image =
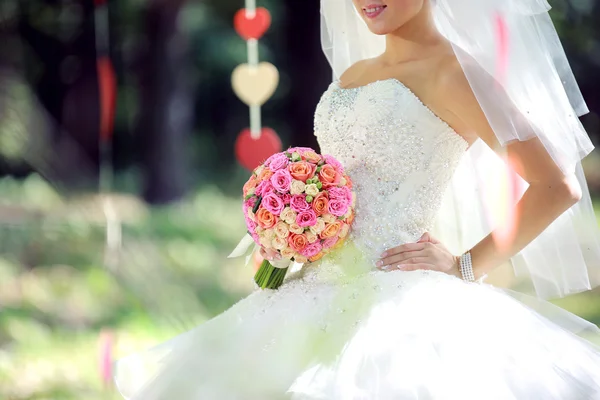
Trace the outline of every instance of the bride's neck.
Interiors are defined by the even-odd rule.
[[[386,50],[383,56],[385,62],[391,64],[396,64],[427,57],[429,56],[429,52],[434,52],[438,47],[443,46],[446,42],[444,38],[437,29],[434,22],[429,4],[426,2],[420,12],[394,32],[386,35]]]

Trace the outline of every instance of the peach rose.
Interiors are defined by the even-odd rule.
[[[316,166],[308,162],[304,161],[298,161],[288,165],[288,169],[292,177],[297,180],[301,181],[305,183],[307,179],[312,178],[316,170]]]
[[[296,223],[297,213],[289,207],[285,207],[281,213],[280,218],[288,224]]]
[[[248,209],[246,213],[248,218],[253,221],[256,222],[256,217],[252,210],[253,209]]]
[[[314,243],[318,240],[318,236],[309,230],[304,233],[307,238],[309,243]]]
[[[332,238],[338,236],[341,228],[341,224],[339,221],[335,221],[337,222],[330,223],[326,225],[324,230],[320,233],[320,238],[323,239],[327,239]]]
[[[273,230],[276,236],[285,239],[289,236],[289,229],[288,225],[284,222],[280,221],[274,226]]]
[[[258,176],[258,181],[264,181],[269,179],[273,176],[273,172],[268,168],[265,167],[260,173]]]
[[[302,251],[308,244],[308,240],[304,234],[291,234],[288,238],[288,243],[291,248],[298,252]]]
[[[286,259],[290,259],[296,256],[297,253],[291,248],[290,247],[286,247],[280,251],[282,258]]]
[[[311,204],[313,211],[317,214],[315,215],[320,216],[326,213],[328,208],[328,201],[327,194],[324,192],[320,192],[322,193],[317,194],[313,200]]]
[[[280,250],[280,251],[284,249],[288,246],[286,239],[277,236],[272,239],[272,243],[271,245],[273,249]]]
[[[261,227],[267,229],[273,227],[277,222],[277,217],[264,208],[260,207],[255,215],[257,224]]]
[[[303,193],[305,189],[305,183],[301,181],[297,180],[293,180],[291,184],[290,194],[293,195],[298,195]]]
[[[304,228],[301,227],[295,222],[291,224],[290,223],[289,228],[290,232],[294,234],[300,234],[304,233]]]
[[[311,163],[315,164],[319,163],[322,159],[320,155],[313,151],[306,151],[302,153],[302,155],[303,159]]]
[[[319,173],[319,178],[324,188],[327,188],[332,186],[336,186],[339,184],[341,177],[339,173],[337,172],[333,166],[326,164],[321,169]]]

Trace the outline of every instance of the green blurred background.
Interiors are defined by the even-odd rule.
[[[238,195],[247,173],[236,163],[233,147],[236,136],[248,123],[248,108],[236,98],[229,84],[231,71],[246,60],[246,46],[231,27],[234,13],[243,6],[243,0],[133,0],[109,1],[110,55],[116,71],[118,98],[112,153],[99,157],[99,101],[93,0],[0,0],[0,399],[109,399],[117,397],[103,379],[102,349],[109,349],[112,359],[142,349],[184,331],[228,308],[252,290],[252,267],[226,257],[245,230]],[[274,96],[263,108],[263,122],[277,131],[284,144],[318,147],[312,135],[313,110],[332,77],[319,45],[319,5],[317,0],[257,1],[271,11],[273,24],[260,44],[261,59],[278,66],[282,80]],[[553,16],[591,111],[583,120],[596,144],[600,133],[600,81],[597,74],[600,62],[600,5],[592,1],[553,1]],[[561,300],[559,304],[596,324],[600,323],[600,293],[593,292]],[[123,253],[106,251],[106,204],[110,204],[122,226]],[[584,162],[589,185],[596,198],[600,191],[600,156],[595,152]],[[97,195],[101,166],[115,171],[110,195]]]

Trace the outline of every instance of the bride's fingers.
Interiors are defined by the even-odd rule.
[[[432,266],[431,262],[432,262],[431,258],[424,256],[420,257],[414,257],[405,260],[401,262],[387,264],[378,268],[382,270],[389,271],[399,269],[403,266],[424,265],[428,265]]]
[[[383,258],[394,255],[410,251],[416,251],[423,250],[433,245],[429,242],[423,242],[419,243],[409,243],[398,246],[385,251],[380,257]]]
[[[418,257],[423,257],[427,256],[426,250],[418,250],[416,251],[410,251],[404,252],[389,256],[378,261],[376,264],[379,267],[387,266],[391,265],[400,264],[407,260]]]
[[[437,270],[434,265],[426,263],[416,263],[412,264],[401,264],[396,267],[399,270],[407,272],[409,271],[424,270],[430,270],[434,271]]]

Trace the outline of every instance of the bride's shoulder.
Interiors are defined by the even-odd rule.
[[[366,75],[364,74],[368,74],[372,67],[375,60],[373,59],[365,59],[357,62],[352,65],[347,69],[343,73],[338,80],[340,86],[344,87],[352,85],[358,81]]]

